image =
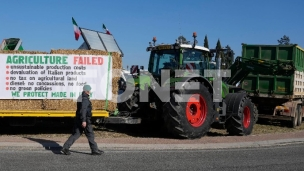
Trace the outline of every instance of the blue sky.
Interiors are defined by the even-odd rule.
[[[32,0],[26,1],[18,0],[2,1],[0,7],[1,14],[0,17],[0,39],[15,37],[22,38],[24,50],[36,50],[49,52],[52,49],[77,49],[83,42],[81,37],[77,42],[74,37],[71,17],[74,17],[77,23],[81,27],[96,30],[104,32],[102,25],[103,23],[114,36],[120,47],[124,53],[123,62],[123,66],[135,64],[142,65],[147,68],[149,54],[145,49],[155,35],[157,38],[157,43],[174,43],[176,38],[181,35],[192,41],[192,33],[197,32],[198,45],[203,45],[204,36],[208,35],[209,47],[214,48],[219,38],[223,47],[229,44],[235,52],[237,56],[241,55],[241,43],[254,44],[277,44],[277,40],[284,35],[290,36],[291,43],[295,43],[304,48],[304,15],[303,11],[304,1],[300,0],[214,0],[153,0],[149,1],[143,0],[113,0],[109,1],[97,0],[75,0],[71,1],[53,0],[48,1],[38,0]]]

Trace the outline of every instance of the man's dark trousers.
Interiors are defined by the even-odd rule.
[[[73,129],[73,133],[68,139],[63,146],[63,148],[68,149],[73,145],[73,144],[82,134],[84,132],[88,140],[90,147],[92,151],[97,151],[98,149],[98,147],[95,141],[94,140],[94,136],[92,124],[89,122],[87,122],[87,124],[86,128],[83,128],[81,124],[81,121],[75,121]]]

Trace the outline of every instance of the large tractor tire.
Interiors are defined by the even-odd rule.
[[[174,91],[170,93],[170,100],[164,104],[163,111],[164,123],[166,126],[168,133],[176,137],[192,139],[199,138],[205,135],[210,129],[213,119],[214,112],[212,98],[211,94],[208,90],[202,83],[193,81],[186,85],[184,89]],[[198,88],[197,84],[199,85],[199,90]],[[190,88],[195,86],[196,88]]]
[[[292,128],[296,128],[298,121],[298,112],[296,112],[295,117],[291,117],[291,120],[290,125]]]
[[[232,93],[227,95],[225,99],[227,106],[227,115],[229,118],[226,123],[227,131],[230,135],[250,135],[252,132],[254,123],[255,123],[254,113],[255,109],[254,110],[254,105],[249,98],[245,93]]]
[[[292,128],[296,128],[296,126],[300,126],[302,122],[302,117],[299,116],[303,114],[302,113],[301,107],[302,106],[298,105],[296,110],[295,112],[295,116],[293,117],[291,117],[291,121],[290,125]]]
[[[254,104],[253,116],[254,114],[254,124],[256,124],[258,120],[259,115],[258,114],[258,110],[256,106]]]
[[[300,117],[302,114],[301,105],[298,105],[296,110],[295,112],[295,116],[290,118],[292,119],[291,120],[290,125],[292,128],[296,128],[296,127],[301,125],[302,121],[302,117]]]
[[[302,122],[302,106],[300,105],[296,106],[299,107],[297,109],[298,113],[297,126],[301,126]]]
[[[121,93],[125,93],[121,95],[120,100],[118,104],[118,110],[121,112],[129,112],[133,111],[138,107],[139,97],[139,86],[135,86],[130,84],[127,84],[128,87],[133,87],[128,90],[128,89]]]

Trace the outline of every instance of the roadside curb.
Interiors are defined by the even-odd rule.
[[[269,140],[264,141],[248,142],[226,143],[218,143],[186,144],[118,144],[98,143],[99,148],[105,150],[127,150],[125,151],[132,150],[182,150],[186,149],[190,150],[199,149],[216,149],[239,148],[243,148],[262,147],[277,146],[281,146],[295,144],[304,144],[304,138],[295,138],[293,139]],[[56,144],[39,142],[41,143],[29,142],[0,142],[0,149],[30,149],[43,150],[60,149],[64,143]],[[90,150],[88,143],[75,143],[71,148],[71,150],[75,149],[80,150]]]

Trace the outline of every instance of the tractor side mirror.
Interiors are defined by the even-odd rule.
[[[143,70],[144,70],[144,66],[140,66],[140,69]]]

